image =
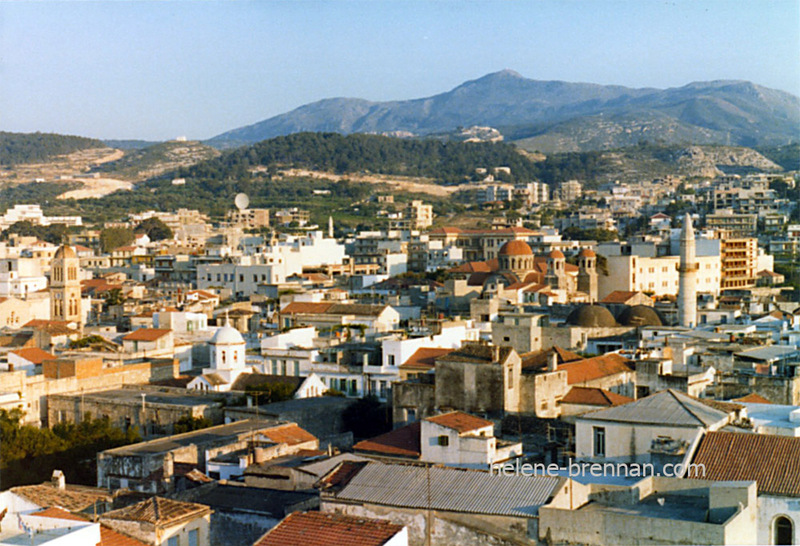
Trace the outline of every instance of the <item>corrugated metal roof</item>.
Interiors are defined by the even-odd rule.
[[[623,405],[586,414],[580,418],[585,419],[658,425],[667,426],[686,426],[693,427],[702,426],[706,427],[720,422],[728,418],[728,413],[714,408],[700,400],[679,391],[668,389],[639,400]]]
[[[538,508],[546,503],[563,479],[556,477],[515,475],[507,476],[481,471],[450,468],[370,463],[354,476],[344,488],[336,495],[337,499],[409,508],[431,509],[480,514],[530,517],[538,513]]]

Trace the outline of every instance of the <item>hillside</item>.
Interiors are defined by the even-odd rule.
[[[158,176],[166,172],[193,165],[206,160],[219,156],[220,152],[215,149],[195,141],[171,141],[152,145],[141,148],[133,148],[126,150],[122,157],[114,161],[105,163],[96,167],[93,172],[108,173],[115,177],[130,180],[139,181]]]
[[[83,150],[97,148],[106,148],[105,144],[98,140],[76,136],[41,133],[20,133],[0,132],[0,165],[9,166],[44,162],[60,156]]]
[[[499,128],[507,140],[524,140],[524,148],[552,152],[608,149],[636,144],[644,140],[671,144],[780,145],[800,139],[800,99],[790,94],[742,81],[697,82],[682,87],[663,90],[527,79],[512,71],[504,70],[463,84],[448,92],[426,98],[405,101],[373,102],[361,99],[333,98],[305,105],[287,113],[213,137],[208,143],[220,147],[238,145],[303,131],[333,131],[341,133],[406,133],[417,135],[448,133],[460,127],[483,126]]]

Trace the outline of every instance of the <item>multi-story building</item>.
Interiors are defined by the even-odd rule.
[[[758,214],[736,214],[731,211],[723,211],[721,210],[714,214],[710,214],[706,216],[706,228],[721,230],[728,232],[733,236],[744,237],[755,234],[757,227]]]
[[[253,229],[269,227],[270,223],[270,214],[268,209],[250,209],[238,210],[239,209],[229,212],[230,223],[245,228]]]
[[[721,275],[720,286],[721,290],[732,289],[749,288],[756,285],[758,269],[758,251],[757,238],[721,238]]]
[[[559,187],[558,194],[561,201],[570,202],[578,200],[582,195],[582,186],[580,182],[576,180],[569,180],[571,181],[562,182]]]

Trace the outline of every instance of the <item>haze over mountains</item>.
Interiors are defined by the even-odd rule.
[[[214,146],[235,146],[302,131],[315,131],[387,133],[405,132],[415,135],[428,135],[453,132],[456,128],[477,125],[498,127],[507,140],[517,141],[522,147],[550,152],[616,148],[646,141],[673,144],[683,143],[740,145],[744,146],[777,145],[800,140],[800,99],[794,95],[743,81],[694,82],[682,87],[662,90],[649,88],[636,89],[619,86],[532,80],[510,70],[503,70],[463,84],[450,91],[430,97],[403,101],[375,102],[354,98],[334,98],[318,101],[252,125],[232,130],[210,139]]]

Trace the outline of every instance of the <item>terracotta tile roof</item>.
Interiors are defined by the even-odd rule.
[[[68,322],[64,321],[38,319],[34,319],[23,325],[23,328],[28,328],[45,332],[51,335],[67,335],[78,334],[80,331],[72,329],[68,326]]]
[[[284,425],[281,425],[262,432],[261,434],[276,443],[284,443],[290,445],[295,445],[316,440],[315,436],[300,427],[297,424],[292,423]]]
[[[353,447],[354,451],[359,452],[376,454],[395,457],[419,458],[421,455],[421,444],[420,437],[421,425],[419,421],[378,436],[374,438],[356,443]]]
[[[102,515],[100,520],[107,519],[144,522],[156,525],[168,525],[186,519],[192,519],[203,516],[210,512],[210,508],[206,505],[173,500],[160,497],[154,497],[124,508],[111,511]]]
[[[795,497],[800,497],[800,438],[747,433],[721,432],[708,432],[700,442],[692,463],[705,465],[705,475],[698,475],[700,467],[691,469],[688,477],[723,481],[732,480],[756,480],[759,494]]]
[[[91,508],[95,503],[112,502],[112,497],[103,489],[69,485],[64,489],[60,489],[48,483],[43,484],[13,487],[11,491],[37,505],[42,507],[59,506],[72,512],[79,512]]]
[[[281,310],[281,314],[318,314],[327,312],[329,308],[333,305],[333,303],[327,302],[291,302]]]
[[[187,292],[186,291],[186,296],[192,295],[196,295],[202,298],[209,299],[216,299],[219,297],[214,294],[203,290],[192,290]]]
[[[746,396],[734,399],[733,402],[746,403],[757,403],[772,404],[774,403],[760,395],[755,393],[751,393]]]
[[[418,348],[405,362],[400,365],[400,368],[407,369],[420,369],[425,370],[432,369],[435,365],[435,359],[454,351],[454,349],[446,348]]]
[[[609,376],[633,371],[628,365],[629,359],[615,353],[609,354],[564,364],[558,366],[558,370],[564,370],[568,372],[567,381],[570,385],[583,383]]]
[[[452,268],[447,272],[452,273],[474,273],[478,272],[487,273],[493,271],[488,263],[484,261],[482,262],[468,262]]]
[[[561,399],[561,403],[610,407],[621,405],[635,400],[632,398],[614,393],[600,388],[572,387],[568,393]]]
[[[635,296],[640,293],[636,291],[613,291],[600,301],[603,303],[617,303],[622,304],[626,303]]]
[[[24,348],[11,351],[14,354],[37,365],[42,363],[45,360],[55,359],[56,356],[44,350],[34,347]]]
[[[147,546],[146,544],[138,540],[119,533],[104,525],[100,525],[101,540],[97,546]],[[32,514],[34,516],[44,517],[74,521],[78,521],[89,522],[88,518],[77,515],[57,507],[50,507],[46,509]]]
[[[66,520],[88,522],[87,518],[79,516],[59,507],[52,506],[31,514],[32,516],[45,517]]]
[[[426,421],[455,430],[460,434],[474,431],[478,429],[494,425],[491,421],[458,411],[451,412],[425,419]]]
[[[255,546],[295,546],[304,544],[318,546],[380,546],[385,544],[405,527],[387,521],[320,512],[293,513],[256,541]]]
[[[155,341],[167,335],[173,331],[169,329],[141,328],[130,333],[123,337],[123,340],[128,341]]]
[[[535,352],[527,353],[521,356],[522,361],[521,366],[523,370],[530,371],[535,371],[546,366],[551,354],[555,352],[557,356],[557,363],[560,364],[583,360],[582,356],[567,350],[561,348],[556,345],[548,349]]]

